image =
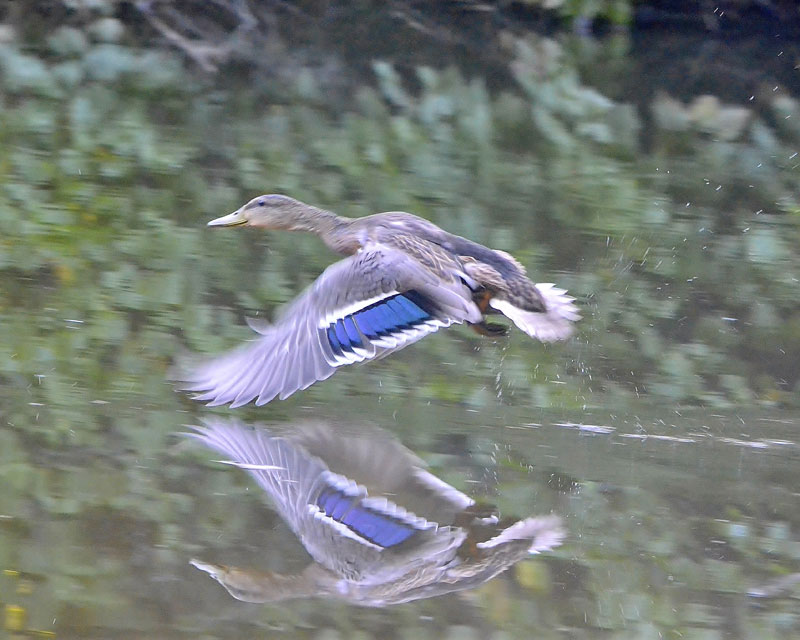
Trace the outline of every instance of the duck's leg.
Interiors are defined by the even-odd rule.
[[[485,523],[496,524],[499,518],[499,511],[495,505],[487,503],[477,503],[467,507],[455,514],[453,525],[456,526],[466,528],[472,527],[480,523],[487,524]]]
[[[508,328],[504,325],[497,323],[482,321],[482,322],[468,325],[478,334],[487,337],[497,337],[506,336],[508,333]]]
[[[499,519],[499,513],[495,505],[489,504],[480,504],[476,503],[456,514],[453,524],[466,530],[467,536],[462,543],[457,552],[462,559],[475,560],[481,557],[482,553],[477,544],[493,537],[497,532],[497,523]]]
[[[483,320],[478,323],[471,323],[470,326],[477,334],[487,337],[498,337],[507,335],[508,331],[507,326],[496,323],[491,323]],[[488,305],[492,295],[488,289],[483,289],[473,294],[473,299],[483,315],[491,313],[497,313]]]

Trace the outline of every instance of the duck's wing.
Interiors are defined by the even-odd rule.
[[[419,516],[448,526],[454,523],[457,515],[474,506],[474,501],[467,495],[435,476],[426,469],[426,463],[387,432],[373,428],[367,430],[349,425],[338,425],[335,429],[326,423],[305,423],[294,426],[290,435],[292,440],[301,444],[309,453],[322,459],[330,470],[365,486],[371,495],[391,496],[392,501]]]
[[[318,458],[311,455],[285,438],[272,434],[269,430],[251,428],[237,420],[207,419],[203,426],[196,426],[184,435],[199,441],[209,448],[227,457],[220,462],[246,470],[270,497],[277,511],[292,529],[297,531],[310,495],[320,475],[327,471],[327,466]]]
[[[241,406],[255,399],[257,405],[262,405],[277,397],[284,399],[294,393],[330,376],[341,366],[382,357],[453,323],[478,322],[482,315],[472,300],[470,291],[457,274],[435,272],[418,260],[397,248],[386,244],[376,244],[327,268],[314,284],[291,305],[274,325],[258,329],[262,336],[253,343],[192,368],[179,376],[186,384],[184,389],[202,392],[197,398],[213,405]]]
[[[309,453],[304,447],[290,437],[275,436],[265,429],[251,429],[238,422],[217,419],[208,421],[188,435],[228,457],[224,462],[246,470],[271,497],[276,509],[316,561],[340,575],[357,580],[384,567],[387,561],[382,557],[385,551],[417,549],[422,553],[432,554],[459,547],[465,534],[457,527],[442,526],[417,515],[379,494],[370,494],[365,486],[353,479],[332,471],[322,459]],[[383,459],[378,451],[374,451],[377,466]]]

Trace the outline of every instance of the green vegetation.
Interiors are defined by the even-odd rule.
[[[2,172],[0,206],[3,319],[0,349],[9,362],[3,384],[26,392],[9,394],[55,411],[48,424],[73,424],[79,402],[143,396],[169,406],[170,388],[158,383],[178,350],[219,351],[247,335],[243,315],[267,312],[289,299],[332,259],[315,239],[295,235],[206,232],[204,222],[261,191],[283,192],[352,215],[399,208],[427,216],[445,228],[515,253],[537,277],[569,287],[586,305],[581,334],[572,344],[547,348],[514,338],[504,356],[503,378],[516,392],[515,402],[547,407],[599,406],[609,393],[626,402],[642,394],[686,404],[730,406],[740,403],[795,404],[800,346],[797,172],[798,101],[778,92],[761,100],[758,110],[726,105],[707,95],[687,105],[662,94],[650,106],[654,127],[650,151],[640,152],[641,117],[632,106],[616,103],[581,83],[562,47],[552,41],[515,41],[510,51],[516,86],[491,95],[479,79],[466,80],[455,70],[418,69],[413,90],[388,63],[374,63],[376,86],[358,82],[349,109],[332,111],[307,72],[279,92],[209,89],[202,80],[186,79],[174,57],[105,43],[92,44],[66,29],[51,35],[48,62],[7,44],[3,53]],[[393,389],[424,398],[486,403],[482,390],[498,365],[498,348],[460,332],[449,332],[389,368],[381,364],[339,377],[329,384],[372,393],[378,374],[399,378]],[[440,363],[466,361],[478,346],[489,352],[466,378],[453,378]],[[31,412],[24,403],[8,412]],[[555,376],[566,383],[553,392]]]

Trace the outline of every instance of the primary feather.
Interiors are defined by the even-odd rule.
[[[324,424],[299,424],[282,436],[263,428],[253,429],[237,422],[214,419],[186,434],[226,457],[224,462],[247,471],[270,497],[276,509],[315,561],[298,575],[257,572],[193,560],[191,564],[208,573],[238,599],[253,602],[274,601],[292,597],[328,596],[371,607],[400,603],[477,586],[532,554],[558,547],[565,535],[558,516],[530,517],[502,525],[494,511],[486,512],[465,494],[431,474],[420,459],[394,439],[381,431],[350,432]]]
[[[197,399],[216,405],[240,406],[255,400],[257,405],[288,396],[332,375],[341,366],[382,358],[452,324],[466,323],[485,330],[484,314],[502,312],[527,334],[544,342],[566,339],[579,315],[573,299],[551,284],[533,284],[520,264],[508,255],[446,232],[430,222],[404,212],[389,212],[351,220],[283,196],[270,195],[256,198],[234,213],[208,223],[213,226],[247,225],[273,229],[303,230],[317,233],[330,248],[349,256],[327,268],[308,290],[299,296],[273,324],[259,327],[257,340],[229,353],[197,365],[185,367],[177,376],[185,382],[185,389],[198,392]]]

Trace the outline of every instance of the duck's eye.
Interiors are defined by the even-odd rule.
[[[266,206],[266,204],[265,200],[261,199],[262,200],[258,200],[257,205],[260,207]]]

